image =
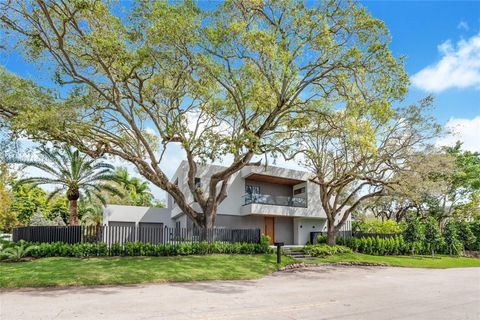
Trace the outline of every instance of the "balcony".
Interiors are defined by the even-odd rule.
[[[302,197],[277,196],[271,195],[261,194],[257,194],[247,194],[243,196],[244,200],[244,205],[255,204],[259,204],[274,205],[283,206],[307,208],[307,199]]]

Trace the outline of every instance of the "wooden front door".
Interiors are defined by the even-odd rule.
[[[274,221],[274,217],[265,217],[265,226],[264,231],[265,235],[270,237],[270,244],[273,244],[275,240],[275,232]]]

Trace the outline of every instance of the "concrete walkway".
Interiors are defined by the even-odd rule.
[[[0,292],[0,319],[210,319],[480,319],[480,268],[450,269],[443,270],[373,267],[341,267],[325,266],[292,271],[280,272],[259,280],[247,281],[223,281],[106,287],[82,287],[63,289],[46,289],[12,290]]]

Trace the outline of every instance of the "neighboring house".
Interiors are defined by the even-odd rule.
[[[310,233],[326,231],[326,216],[319,200],[319,189],[317,185],[309,181],[310,174],[307,172],[271,166],[255,166],[244,168],[231,177],[228,189],[228,196],[219,206],[215,226],[222,228],[259,228],[274,241],[284,242],[286,244],[305,245],[310,239]],[[104,213],[104,222],[109,225],[127,225],[187,228],[193,227],[193,222],[180,209],[171,196],[168,196],[168,203],[167,208],[155,208],[135,207],[111,205],[107,207]],[[186,195],[188,201],[199,211],[200,207],[194,203],[193,196],[190,192],[187,183],[188,166],[186,161],[182,161],[172,179]],[[207,182],[210,175],[224,167],[215,165],[199,166],[196,181],[203,188],[203,181]],[[351,230],[351,223],[350,218],[342,231]]]

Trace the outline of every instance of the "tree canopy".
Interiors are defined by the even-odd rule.
[[[425,108],[431,103],[431,99],[425,99],[420,104],[394,110],[392,117],[382,118],[371,117],[353,110],[345,110],[325,111],[316,117],[310,116],[302,122],[300,128],[294,128],[289,132],[292,147],[288,150],[290,157],[301,156],[300,161],[312,174],[311,181],[319,186],[319,198],[327,217],[328,244],[335,245],[335,235],[343,226],[351,214],[367,200],[385,196],[389,190],[397,188],[402,182],[402,173],[415,171],[414,166],[432,138],[436,136],[440,129],[425,112]]]
[[[408,87],[408,77],[404,71],[402,59],[395,58],[389,49],[390,36],[384,22],[373,17],[360,5],[351,1],[323,1],[310,5],[297,1],[227,1],[210,12],[199,7],[192,2],[142,1],[123,10],[114,10],[112,3],[97,1],[55,1],[25,0],[0,3],[0,24],[28,59],[38,62],[46,57],[54,69],[53,78],[69,94],[56,95],[4,72],[0,76],[15,79],[6,88],[1,86],[0,115],[8,119],[14,129],[24,131],[32,138],[65,142],[94,157],[106,154],[120,157],[132,163],[144,177],[169,193],[187,216],[201,226],[213,227],[218,206],[225,198],[230,177],[244,167],[259,164],[253,156],[266,153],[283,142],[274,133],[302,114],[318,111],[310,108],[310,104],[335,105],[380,118],[389,117],[391,102],[403,97]],[[188,162],[188,186],[200,208],[196,209],[186,201],[184,193],[168,178],[162,168],[165,153],[172,144],[180,146],[185,152]],[[199,162],[231,159],[225,168],[215,172],[202,189],[194,185]],[[31,86],[39,94],[22,97],[16,87],[26,92]]]

